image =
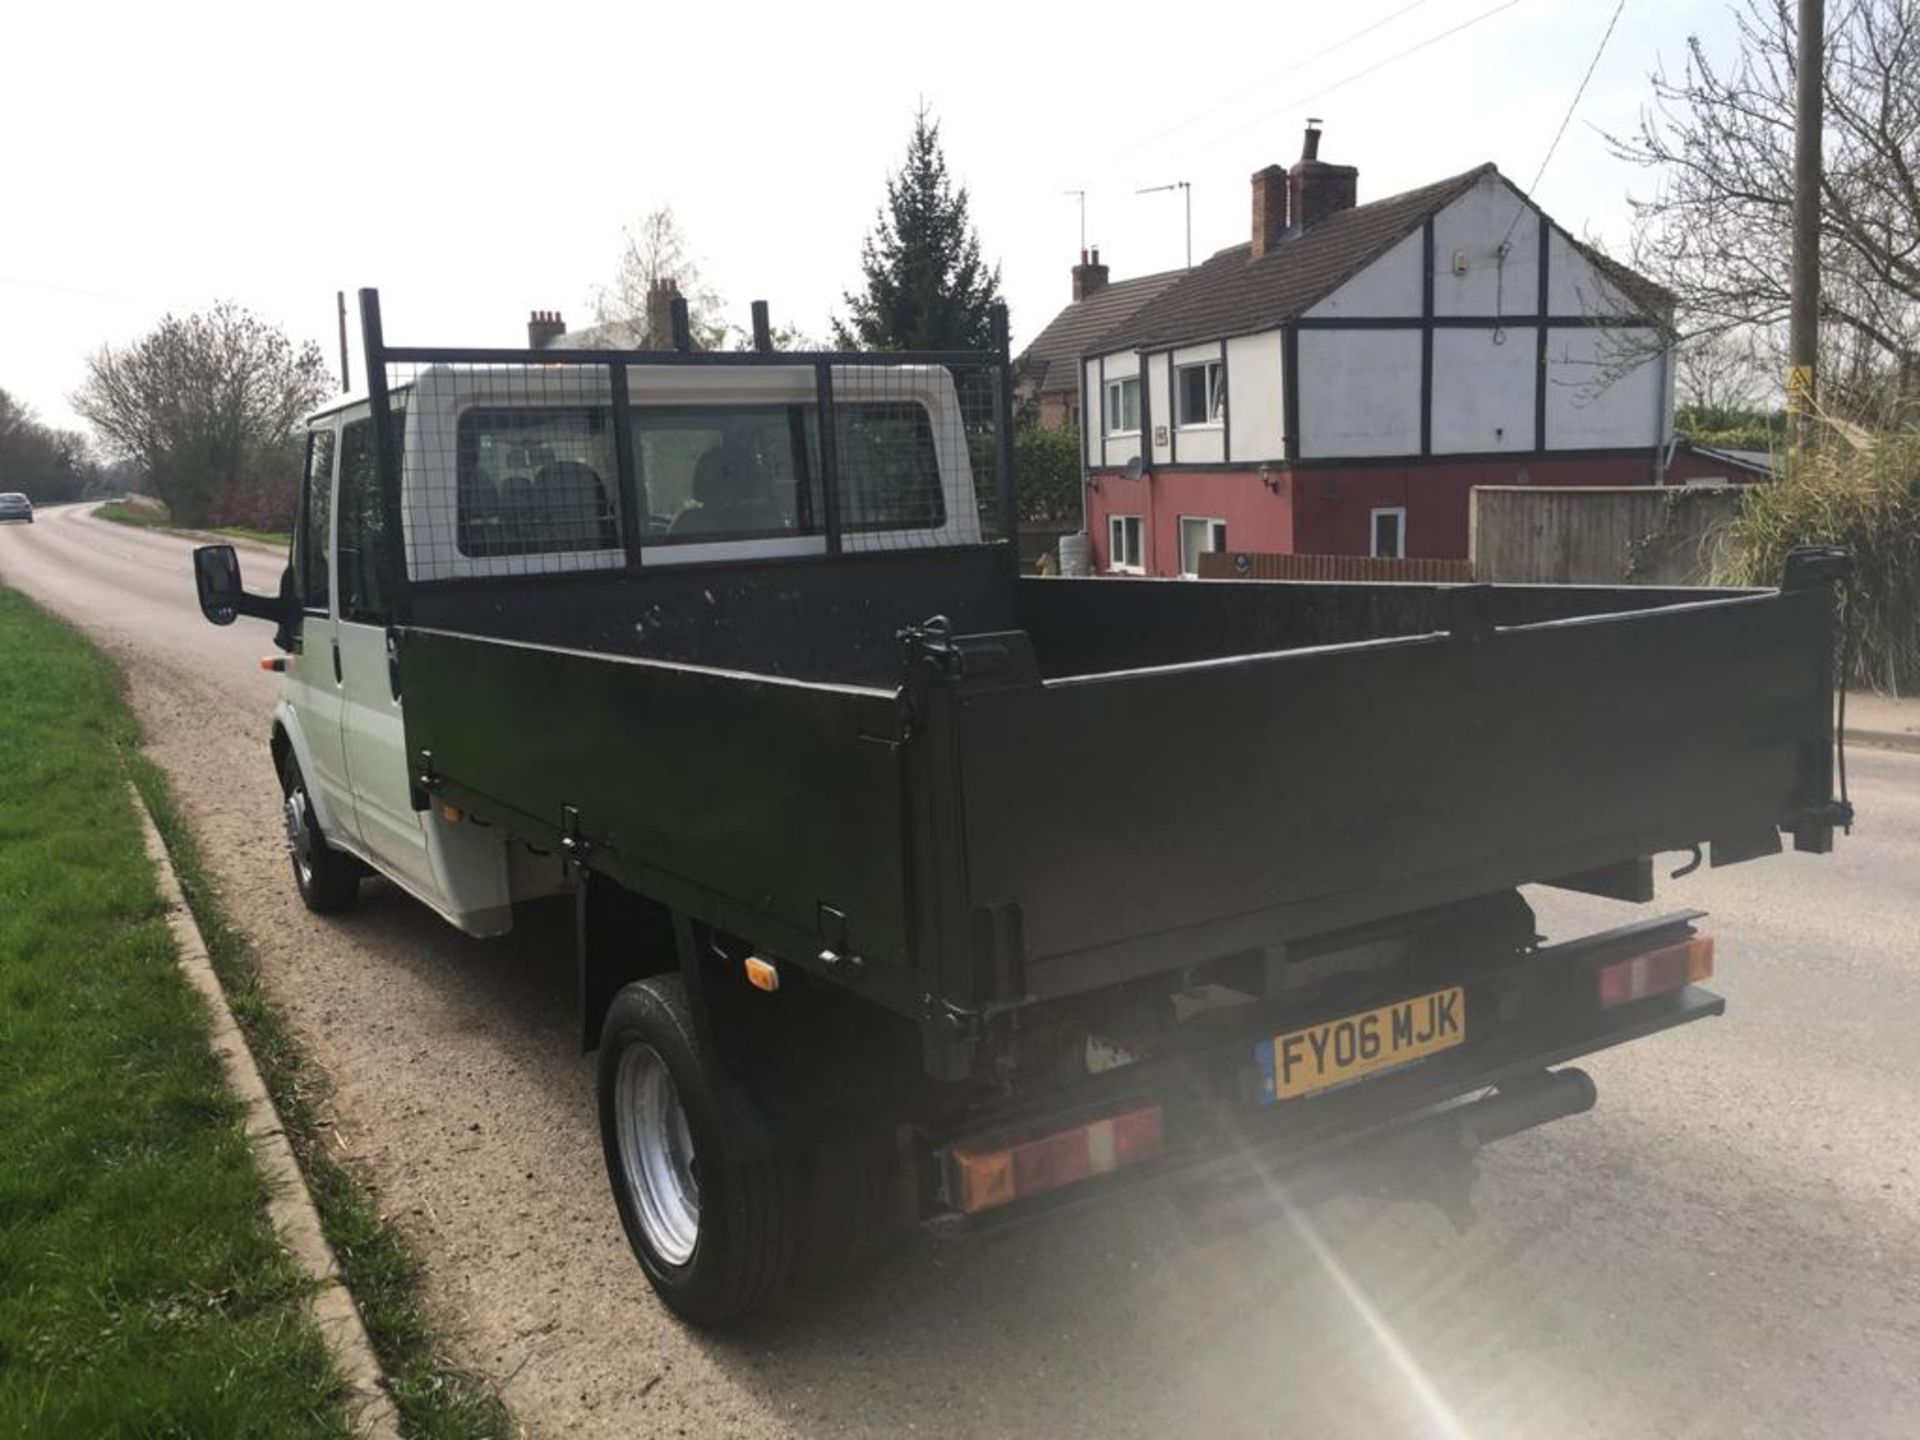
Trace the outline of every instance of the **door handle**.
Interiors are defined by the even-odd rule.
[[[332,643],[331,648],[333,673],[336,685],[343,684],[343,671],[340,648],[337,638]]]
[[[398,656],[397,634],[390,628],[386,633],[385,641],[387,668],[391,698],[397,702],[401,697],[401,686]]]

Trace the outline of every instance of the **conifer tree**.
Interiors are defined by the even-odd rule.
[[[887,200],[862,248],[863,287],[845,296],[850,318],[834,322],[836,344],[846,349],[988,349],[991,344],[989,307],[999,296],[999,269],[984,264],[979,240],[969,220],[967,189],[952,187],[940,142],[938,125],[923,107],[917,112],[904,166],[887,181]]]

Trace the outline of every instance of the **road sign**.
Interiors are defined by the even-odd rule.
[[[1809,408],[1814,396],[1814,367],[1810,365],[1794,365],[1787,368],[1785,385],[1787,410],[1798,413]]]

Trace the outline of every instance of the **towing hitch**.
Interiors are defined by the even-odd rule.
[[[1538,1071],[1503,1083],[1492,1094],[1352,1139],[1329,1152],[1273,1163],[1252,1156],[1250,1172],[1228,1178],[1168,1182],[1167,1190],[1186,1235],[1195,1243],[1207,1243],[1268,1223],[1287,1206],[1309,1204],[1337,1193],[1357,1193],[1380,1199],[1425,1201],[1438,1207],[1462,1234],[1476,1219],[1471,1203],[1477,1153],[1482,1147],[1525,1130],[1592,1109],[1598,1092],[1583,1070]]]

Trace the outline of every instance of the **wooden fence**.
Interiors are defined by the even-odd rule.
[[[1201,555],[1200,577],[1206,579],[1436,583],[1467,583],[1473,579],[1472,563],[1464,559],[1398,559],[1343,555],[1224,552]]]
[[[1711,582],[1715,547],[1725,526],[1739,514],[1742,489],[1695,487],[1541,487],[1474,487],[1471,498],[1470,549],[1474,573],[1481,582],[1510,583],[1703,585]]]

